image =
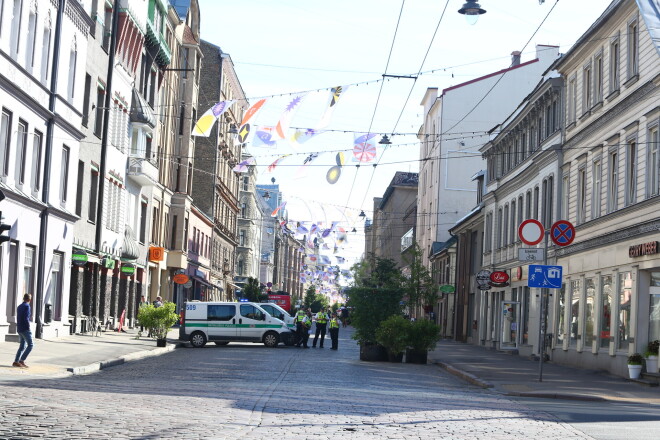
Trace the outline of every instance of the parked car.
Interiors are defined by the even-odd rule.
[[[193,301],[185,303],[179,331],[179,341],[190,342],[193,347],[201,348],[208,342],[213,342],[219,345],[225,345],[231,342],[260,342],[269,347],[275,347],[281,342],[292,340],[292,332],[283,321],[271,315],[257,304],[248,302],[203,302]]]
[[[294,322],[294,318],[285,310],[281,307],[276,304],[272,303],[259,303],[260,308],[261,307],[272,316],[283,321],[291,331],[292,333],[286,337],[282,337],[282,341],[285,345],[290,346],[294,345],[296,341],[297,336],[295,332],[296,330],[296,325]]]

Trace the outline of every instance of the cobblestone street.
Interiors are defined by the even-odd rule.
[[[359,362],[356,343],[347,339],[349,332],[343,331],[339,350],[285,348],[269,349],[257,344],[231,344],[222,348],[211,344],[202,349],[181,348],[165,355],[115,367],[89,375],[64,378],[6,382],[0,388],[0,438],[224,438],[228,439],[315,438],[477,438],[500,439],[523,438],[563,439],[588,437],[545,413],[532,410],[504,397],[467,385],[434,365],[421,365]]]

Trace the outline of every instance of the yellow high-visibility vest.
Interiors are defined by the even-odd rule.
[[[338,322],[336,318],[332,318],[330,321],[330,329],[337,328],[339,328],[339,326]]]

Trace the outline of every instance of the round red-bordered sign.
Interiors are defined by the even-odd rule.
[[[561,246],[566,246],[571,244],[575,238],[575,234],[576,235],[574,226],[569,221],[563,220],[557,220],[552,226],[550,230],[550,238],[556,245]]]
[[[528,245],[535,245],[541,242],[543,238],[545,231],[543,226],[538,220],[532,219],[528,219],[521,223],[518,229],[518,235],[522,242]]]

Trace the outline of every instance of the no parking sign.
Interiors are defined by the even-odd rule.
[[[575,238],[575,229],[573,225],[569,222],[565,220],[559,220],[552,225],[550,232],[550,236],[552,240],[556,245],[561,246],[566,246],[571,244]]]

